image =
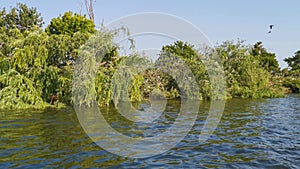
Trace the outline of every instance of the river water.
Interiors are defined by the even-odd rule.
[[[199,142],[196,136],[199,135],[207,114],[207,109],[210,103],[203,103],[197,120],[189,133],[177,146],[166,152],[152,157],[137,159],[122,157],[107,152],[92,141],[86,134],[82,128],[73,109],[54,110],[52,109],[40,111],[35,110],[17,111],[0,111],[0,168],[122,168],[279,168],[300,168],[300,95],[288,95],[284,98],[268,99],[236,99],[228,100],[221,120],[217,128],[208,140],[204,142]],[[135,125],[131,122],[125,120],[112,108],[101,110],[108,122],[120,132],[126,133],[132,136],[144,133],[130,133],[130,128]],[[157,126],[168,125],[168,120],[174,120],[180,107],[179,102],[168,102],[165,116],[169,117],[157,121]]]

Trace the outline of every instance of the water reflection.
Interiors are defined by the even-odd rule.
[[[86,133],[91,137],[91,139],[106,150],[117,155],[124,156],[132,158],[143,158],[153,156],[167,151],[176,146],[176,144],[182,140],[188,133],[193,125],[197,117],[199,101],[195,100],[181,100],[177,117],[172,124],[167,127],[164,132],[158,132],[155,136],[151,137],[130,137],[125,135],[121,132],[117,132],[112,125],[108,124],[101,112],[100,112],[96,106],[91,108],[84,108],[80,107],[76,108],[76,112],[79,120]],[[131,135],[136,135],[136,133],[141,134],[145,132],[139,128],[140,124],[144,127],[145,125],[138,121],[131,126],[129,126]],[[154,131],[159,128],[156,123],[154,123],[149,125],[150,127]],[[162,121],[169,121],[164,116],[163,116]],[[167,113],[170,110],[166,110]]]
[[[25,168],[43,168],[47,167],[82,168],[106,167],[121,168],[151,168],[155,167],[172,168],[222,168],[226,167],[233,168],[295,168],[299,167],[300,147],[300,95],[290,95],[286,98],[253,100],[241,99],[235,99],[227,101],[225,111],[219,125],[209,139],[205,142],[199,142],[198,137],[205,122],[210,105],[209,103],[201,103],[201,108],[196,121],[188,135],[175,147],[163,154],[148,158],[138,159],[131,159],[117,156],[110,153],[97,146],[86,134],[80,125],[73,109],[58,110],[0,112],[0,168],[18,167]],[[132,137],[150,137],[163,132],[170,128],[178,116],[180,108],[178,102],[168,102],[165,112],[151,125],[143,123],[136,123],[124,119],[113,107],[101,110],[104,117],[115,130]]]

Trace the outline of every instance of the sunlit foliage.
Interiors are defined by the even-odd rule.
[[[197,49],[193,46],[185,42],[179,41],[163,46],[157,62],[150,61],[136,53],[126,56],[119,56],[119,46],[113,42],[113,38],[123,29],[114,31],[96,30],[93,22],[85,17],[75,13],[67,12],[52,20],[45,30],[41,29],[43,22],[41,16],[34,8],[30,8],[23,4],[19,4],[8,12],[4,9],[0,11],[0,109],[16,109],[56,107],[76,104],[90,106],[95,103],[102,106],[111,104],[113,99],[115,105],[120,101],[130,101],[137,102],[148,98],[154,92],[160,91],[169,99],[176,99],[188,96],[202,100],[220,99],[221,94],[213,93],[212,89],[219,86],[212,86],[211,80],[218,81],[217,75],[215,79],[210,77],[207,68],[216,66],[217,60],[213,57],[218,56],[224,69],[226,81],[226,94],[227,98],[239,97],[244,98],[252,98],[275,97],[283,96],[283,87],[287,88],[294,92],[300,92],[300,51],[296,52],[294,56],[286,58],[289,68],[280,71],[279,66],[274,53],[270,53],[263,47],[262,42],[258,42],[253,45],[247,45],[242,41],[226,41],[213,48]],[[179,68],[185,64],[193,75],[184,76]],[[187,84],[194,77],[198,88],[197,92]],[[81,74],[74,78],[75,72],[79,70]],[[164,70],[170,70],[170,74]],[[186,89],[181,92],[180,88]],[[77,87],[72,90],[73,85]]]

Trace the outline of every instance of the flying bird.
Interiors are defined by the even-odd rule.
[[[273,29],[274,25],[269,25],[269,29],[271,29],[267,32],[269,33],[273,32],[271,30]]]

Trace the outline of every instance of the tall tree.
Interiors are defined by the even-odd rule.
[[[296,51],[298,52],[295,52],[294,56],[286,58],[284,60],[292,70],[300,70],[300,50]]]
[[[58,34],[56,35],[63,34],[73,36],[76,32],[91,33],[95,33],[96,31],[95,26],[92,20],[88,19],[84,16],[82,16],[78,14],[74,14],[71,12],[67,12],[63,14],[65,15],[60,16],[57,18],[52,19],[50,23],[46,29],[46,32],[51,35],[52,34]]]
[[[263,46],[262,42],[258,41],[260,42],[255,43],[251,51],[251,54],[259,59],[260,63],[260,64],[263,68],[271,73],[275,73],[280,71],[279,65],[277,60],[276,59],[276,55],[273,53],[268,52]]]
[[[36,27],[42,27],[43,23],[43,20],[40,13],[37,12],[36,8],[30,8],[25,4],[18,3],[16,6],[16,7],[11,8],[9,12],[5,12],[7,11],[4,9],[0,12],[0,26],[4,26],[6,29],[7,30],[14,28],[15,28],[19,29],[22,33],[27,30],[31,30],[35,28]]]
[[[275,97],[277,93],[279,95],[282,93],[277,92],[275,87],[271,86],[271,78],[270,69],[262,66],[261,57],[264,50],[261,45],[261,43],[255,44],[257,45],[254,49],[250,47],[245,45],[241,42],[234,43],[234,42],[227,41],[215,48],[215,49],[220,58],[222,59],[225,71],[227,82],[228,97],[256,98],[267,97]]]
[[[72,36],[62,34],[58,35],[51,35],[48,40],[47,47],[49,56],[47,62],[50,65],[54,65],[59,67],[68,65],[72,65],[74,63],[78,56],[78,50],[80,46],[84,44],[87,39],[89,39],[90,35],[90,34],[86,33],[78,32],[71,37]]]
[[[288,65],[290,69],[291,70],[286,70],[284,73],[285,77],[283,85],[286,87],[288,87],[294,93],[300,93],[300,50],[296,51],[298,52],[295,52],[294,56],[286,58],[284,60]]]
[[[181,69],[176,69],[179,67],[184,68],[181,66],[187,65],[192,72],[198,84],[199,88],[199,93],[196,93],[192,94],[194,98],[194,96],[200,99],[208,99],[211,97],[210,86],[208,79],[208,75],[205,69],[205,67],[202,61],[201,62],[201,57],[199,51],[196,50],[194,46],[186,42],[180,41],[176,41],[172,44],[168,45],[162,47],[162,50],[160,54],[161,57],[158,59],[159,63],[168,63],[168,59],[174,63],[163,65],[170,69],[174,68],[174,73],[179,75],[181,79],[185,78],[180,70]],[[168,83],[166,84],[165,85],[166,89],[171,92],[174,88],[175,89],[179,92],[181,90],[179,90],[177,82],[172,77],[167,75],[163,75],[163,81]],[[188,85],[183,87],[183,88],[188,90],[189,92]],[[175,55],[178,59],[172,59]],[[182,94],[181,92],[180,97],[184,96]],[[169,54],[172,57],[168,57]],[[184,64],[181,62],[183,60]]]

